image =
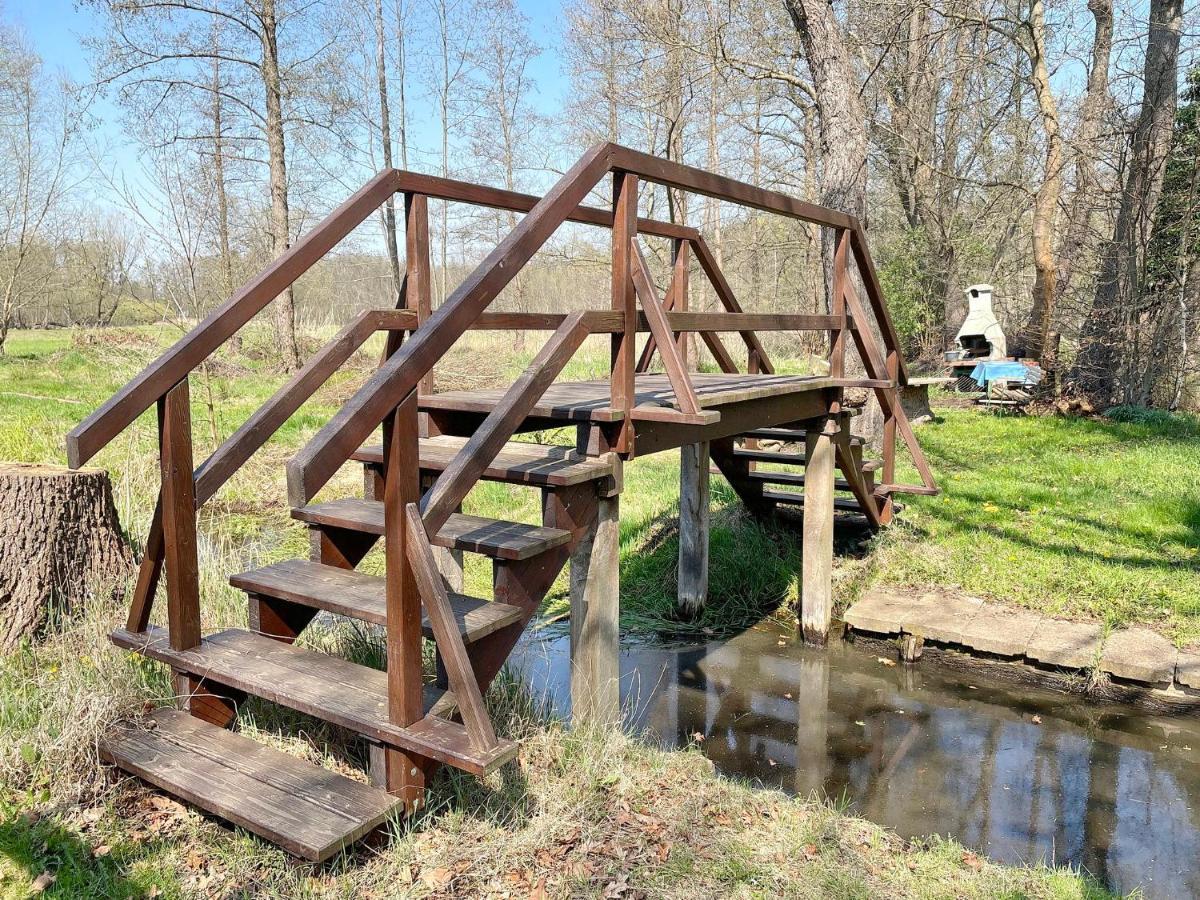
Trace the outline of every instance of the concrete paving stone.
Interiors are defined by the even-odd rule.
[[[1102,626],[1092,623],[1077,623],[1044,618],[1035,629],[1025,650],[1025,657],[1041,664],[1080,669],[1089,668],[1095,664],[1099,655],[1103,633]]]
[[[1100,663],[1101,670],[1120,678],[1148,684],[1168,684],[1173,681],[1178,653],[1176,647],[1168,640],[1152,630],[1144,628],[1130,628],[1119,630],[1109,635],[1105,643]]]
[[[962,628],[961,643],[967,648],[980,652],[1011,657],[1023,655],[1036,628],[1043,618],[1042,614],[994,603],[985,603],[973,618]]]
[[[915,596],[888,589],[876,588],[868,592],[845,612],[844,620],[852,629],[879,634],[898,634],[901,630],[901,623]]]
[[[927,639],[945,643],[958,644],[962,642],[963,629],[972,621],[984,604],[981,598],[930,592],[913,599],[902,621],[902,631],[911,634],[919,634]]]
[[[1183,686],[1200,691],[1200,651],[1179,651],[1174,680]]]

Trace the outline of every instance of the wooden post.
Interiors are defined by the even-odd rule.
[[[405,506],[419,501],[419,457],[417,419],[417,394],[414,389],[384,421],[384,533],[386,564],[386,598],[387,616],[386,637],[389,720],[396,725],[409,725],[421,719],[423,714],[421,602],[406,551],[407,535]],[[385,782],[388,791],[402,799],[408,812],[413,812],[422,805],[425,783],[425,760],[390,747],[385,753]]]
[[[405,303],[407,308],[416,310],[419,328],[431,316],[431,284],[428,209],[428,198],[422,194],[405,194],[406,235],[406,286]],[[434,377],[431,370],[420,381],[418,391],[422,394],[433,392]],[[403,334],[396,331],[397,339]]]
[[[900,401],[900,392],[898,388],[889,388],[890,408],[885,417],[882,444],[883,455],[882,484],[896,484],[895,462],[897,427],[897,416],[901,410]],[[888,348],[886,359],[886,368],[889,381],[896,385],[899,375],[899,355],[896,349]],[[893,499],[889,492],[881,511],[881,517],[884,523],[890,522],[893,514]]]
[[[678,588],[677,600],[679,612],[686,618],[693,618],[702,610],[707,600],[709,561],[710,493],[709,489],[710,446],[707,441],[681,447]]]
[[[572,555],[570,575],[571,599],[571,680],[572,716],[575,723],[613,724],[619,720],[619,495],[599,499],[595,523]]]
[[[672,306],[675,311],[687,312],[689,308],[690,243],[683,239],[675,239],[673,243],[673,276],[672,280],[674,296]],[[678,353],[686,371],[690,370],[689,349],[690,337],[687,332],[679,332],[677,336]]]
[[[162,495],[162,520],[164,557],[167,580],[169,641],[174,650],[186,650],[199,646],[201,638],[195,495],[191,433],[189,385],[186,377],[158,401]]]
[[[825,417],[815,421],[806,434],[806,457],[803,518],[801,620],[803,639],[809,643],[823,645],[827,639],[831,622],[832,590],[835,449],[833,438],[838,429],[838,418]]]
[[[625,319],[623,331],[612,334],[610,390],[612,408],[627,412],[635,403],[635,352],[637,319],[636,298],[632,275],[632,243],[637,233],[638,179],[634,174],[618,171],[613,173],[612,279],[611,286],[612,310],[623,312]],[[630,455],[633,451],[634,436],[632,419],[627,415],[622,421],[617,447],[619,452]]]

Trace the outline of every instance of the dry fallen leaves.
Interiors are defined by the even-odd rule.
[[[974,870],[979,870],[982,866],[982,861],[978,855],[972,851],[964,851],[962,858],[962,862],[968,867]]]

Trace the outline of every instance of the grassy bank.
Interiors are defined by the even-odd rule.
[[[1077,419],[999,416],[970,409],[941,409],[938,422],[917,431],[942,489],[940,497],[910,497],[900,525],[885,535],[870,560],[871,578],[899,584],[958,586],[971,593],[1013,602],[1060,617],[1100,619],[1111,625],[1148,624],[1183,644],[1200,641],[1200,488],[1196,467],[1200,457],[1200,420],[1188,415],[1119,410],[1109,419]]]
[[[911,845],[826,805],[788,798],[717,777],[699,752],[661,753],[616,734],[571,734],[544,720],[510,684],[489,698],[508,733],[523,737],[521,762],[486,781],[440,775],[430,810],[416,826],[397,826],[385,850],[362,850],[321,870],[292,864],[284,854],[126,782],[114,787],[99,777],[94,740],[113,719],[169,699],[172,690],[160,666],[114,651],[104,637],[123,611],[98,605],[68,631],[0,663],[0,896],[24,896],[43,872],[56,878],[46,893],[59,896],[345,896],[533,894],[601,896],[1103,896],[1071,872],[995,867],[950,842]],[[1183,641],[1196,636],[1197,503],[1187,462],[1200,448],[1195,422],[1070,422],[992,418],[967,410],[947,410],[940,421],[918,432],[946,492],[943,497],[912,499],[900,525],[864,547],[842,546],[837,578],[843,602],[874,580],[949,584],[1061,613],[1155,623]],[[711,604],[699,620],[680,624],[673,616],[678,461],[664,453],[629,465],[622,503],[622,616],[625,629],[732,631],[795,602],[801,553],[792,529],[750,521],[722,481],[715,478]],[[14,333],[0,368],[0,459],[61,463],[63,434],[155,356],[175,335],[145,327],[93,333]],[[226,585],[229,572],[307,552],[304,532],[288,516],[283,464],[370,374],[379,348],[368,347],[255,457],[201,513],[203,629],[246,625],[245,597]],[[267,331],[251,331],[239,352],[223,351],[192,382],[196,458],[201,460],[282,382]],[[135,541],[145,534],[156,486],[154,421],[146,415],[95,460],[113,473],[119,512]],[[361,747],[321,723],[251,704],[242,712],[242,729],[275,746],[349,773],[362,770]],[[492,383],[511,377],[539,346],[513,347],[489,339],[449,358],[443,386]],[[537,493],[527,489],[487,484],[470,497],[467,511],[532,522],[538,519]],[[369,663],[381,657],[374,637],[344,624],[308,633],[305,641]],[[359,494],[362,477],[350,465],[325,489],[327,497]],[[488,569],[479,561],[466,572],[471,589],[487,596]],[[599,354],[583,355],[572,377],[595,374]],[[564,609],[562,580],[548,601],[548,616]]]
[[[519,762],[482,781],[443,772],[435,781],[428,811],[415,822],[392,824],[380,846],[359,849],[320,868],[298,864],[278,849],[212,821],[130,780],[106,780],[95,763],[94,742],[109,721],[166,699],[171,689],[161,666],[107,647],[105,635],[123,610],[99,606],[70,630],[0,663],[0,898],[26,897],[40,884],[48,897],[558,897],[1000,897],[1090,898],[1108,895],[1071,871],[997,866],[952,842],[935,839],[911,843],[824,803],[792,798],[719,777],[698,750],[663,753],[613,731],[569,731],[537,715],[511,683],[493,689],[488,699],[501,730],[523,740]],[[359,778],[364,762],[362,748],[337,729],[291,713],[249,703],[241,710],[239,728],[262,742]],[[380,648],[344,625],[305,636],[307,641],[366,662]]]

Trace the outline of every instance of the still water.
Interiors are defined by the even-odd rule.
[[[1200,720],[1152,716],[1131,708],[937,669],[934,665],[888,667],[860,648],[839,644],[823,652],[805,648],[776,626],[763,624],[727,640],[677,646],[632,643],[622,648],[620,688],[632,727],[671,748],[703,736],[700,746],[721,771],[804,795],[815,792],[849,804],[851,811],[910,837],[944,834],[1003,863],[1049,861],[1083,868],[1113,889],[1124,893],[1140,886],[1148,898],[1200,897]],[[511,663],[561,713],[569,711],[569,643],[565,634],[550,629],[530,636]]]

